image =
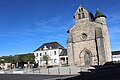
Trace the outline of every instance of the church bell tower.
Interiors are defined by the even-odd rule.
[[[92,13],[87,10],[82,6],[80,6],[77,10],[74,15],[74,18],[76,21],[72,28],[71,28],[67,31],[68,35],[67,44],[68,60],[69,65],[75,65],[79,66],[86,65],[102,65],[106,63],[104,62],[111,61],[111,53],[109,37],[107,28],[106,23],[106,16],[102,14],[98,9],[94,18],[94,15]]]

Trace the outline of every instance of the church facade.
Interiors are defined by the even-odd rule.
[[[112,61],[112,56],[111,52],[109,36],[107,27],[106,22],[106,16],[98,10],[96,12],[95,16],[90,12],[83,7],[81,5],[77,10],[74,15],[75,21],[76,21],[74,25],[67,31],[68,35],[67,44],[68,60],[68,64],[71,65],[83,66],[84,65],[102,65],[106,63],[107,62]]]

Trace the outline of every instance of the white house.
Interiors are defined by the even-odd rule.
[[[114,51],[113,50],[112,55],[113,62],[120,62],[120,51]]]
[[[57,42],[48,42],[50,43],[45,43],[38,48],[34,51],[35,58],[35,62],[38,63],[39,66],[45,66],[46,64],[45,63],[47,62],[43,61],[43,55],[48,55],[49,59],[48,61],[48,65],[54,65],[52,66],[56,65],[60,65],[61,64],[60,57],[60,53],[62,56],[63,53],[63,57],[64,56],[63,52],[64,54],[63,50],[65,50],[65,48]],[[68,60],[66,59],[65,59],[66,61]],[[62,54],[61,53],[62,51]]]

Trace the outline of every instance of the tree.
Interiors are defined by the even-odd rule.
[[[0,59],[0,63],[3,63],[2,59],[4,59],[4,63],[13,63],[14,64],[18,62],[34,62],[35,57],[33,53],[29,53],[25,54],[17,55],[11,56],[13,55],[8,56],[4,56],[0,57],[1,61]]]
[[[15,64],[17,61],[17,60],[14,56],[10,55],[11,56],[4,56],[0,58],[5,61],[3,62],[5,63],[11,63]]]
[[[21,62],[34,62],[35,57],[33,53],[27,53],[29,54],[24,54],[18,55],[18,61]]]
[[[45,61],[46,61],[46,67],[48,64],[49,56],[47,55],[43,55],[42,60]]]
[[[0,59],[0,64],[4,64],[5,62],[5,60],[1,58]]]

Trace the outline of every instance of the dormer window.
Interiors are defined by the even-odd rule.
[[[43,50],[44,48],[44,50],[49,48],[46,47],[48,46],[44,46]]]
[[[51,49],[52,49],[51,45],[50,48]]]

